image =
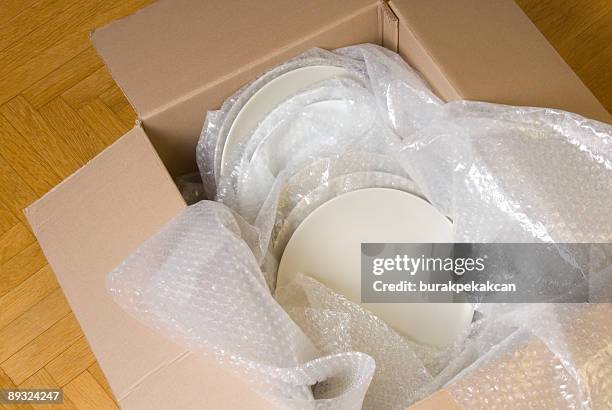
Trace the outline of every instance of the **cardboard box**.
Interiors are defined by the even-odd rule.
[[[206,111],[217,108],[237,88],[273,66],[312,47],[333,48],[366,42],[377,43],[398,52],[423,74],[440,96],[448,100],[459,98],[559,108],[609,122],[611,117],[512,0],[397,0],[387,3],[375,0],[279,0],[206,2],[198,0],[163,0],[93,32],[91,40],[141,119],[136,127],[26,210],[27,217],[97,358],[120,405],[124,408],[271,408],[270,404],[249,389],[242,380],[211,360],[195,355],[135,321],[114,304],[105,289],[105,274],[186,206],[171,178],[195,169],[195,148]]]

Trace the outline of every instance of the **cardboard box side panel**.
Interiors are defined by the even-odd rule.
[[[376,0],[315,0],[307,1],[291,0],[238,0],[230,2],[191,0],[161,0],[131,15],[97,30],[92,34],[92,41],[116,79],[142,118],[193,91],[228,75],[228,70],[235,70],[248,65],[261,57],[297,42],[317,29],[333,24],[343,18],[364,8],[376,6]]]
[[[167,168],[174,177],[197,169],[195,162],[195,149],[207,111],[218,108],[228,96],[232,94],[244,84],[268,69],[312,47],[319,47],[330,49],[367,42],[379,44],[378,5],[375,4],[338,23],[301,39],[297,42],[268,55],[208,88],[202,90],[154,115],[143,117],[143,122],[148,135]]]
[[[118,402],[123,410],[178,409],[184,410],[208,408],[213,409],[270,409],[274,408],[271,403],[267,402],[248,387],[243,380],[234,375],[225,367],[220,366],[213,358],[204,357],[188,352],[135,388],[131,393]]]
[[[578,113],[587,117],[609,122],[612,118],[603,107],[517,5],[511,0],[484,1],[480,0],[393,0],[393,8],[400,20],[427,52],[433,65],[438,66],[442,74],[462,98],[515,105],[551,107]],[[431,72],[423,70],[425,77],[436,86],[435,78],[429,78]],[[400,51],[403,47],[402,42],[405,37],[405,29],[400,37]],[[451,90],[439,89],[443,96]],[[411,50],[404,48],[406,54]]]
[[[414,68],[419,71],[437,95],[445,101],[449,101],[461,98],[458,92],[429,54],[407,26],[400,24],[398,29],[399,39],[399,53],[405,61],[409,63]]]
[[[398,35],[399,20],[387,3],[381,1],[379,4],[379,25],[381,32],[380,34],[381,40],[380,44],[391,51],[398,52],[398,48],[399,34]]]
[[[142,129],[135,128],[26,210],[26,214],[36,236],[62,287],[63,291],[118,399],[123,397],[143,376],[172,361],[185,351],[133,319],[111,300],[105,285],[105,275],[146,239],[184,208],[185,204]]]

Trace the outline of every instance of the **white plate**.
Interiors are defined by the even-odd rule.
[[[360,274],[361,252],[360,244],[364,242],[423,243],[452,242],[452,224],[430,204],[417,196],[394,189],[372,188],[350,192],[339,196],[319,207],[302,222],[289,241],[284,251],[278,270],[277,285],[282,286],[289,283],[298,272],[311,276],[356,303],[360,303]],[[418,342],[439,347],[448,346],[465,332],[472,320],[473,310],[471,304],[447,303],[369,303],[363,305],[398,331]]]
[[[359,80],[333,78],[319,83],[314,87],[308,88],[286,100],[269,114],[259,125],[240,152],[240,159],[228,159],[224,165],[233,164],[233,170],[227,169],[224,174],[228,176],[224,182],[235,187],[236,197],[246,204],[261,203],[266,197],[281,172],[288,176],[304,165],[318,158],[333,155],[339,155],[350,150],[358,150],[381,149],[385,142],[383,131],[376,126],[376,109],[371,95]],[[237,205],[236,209],[242,214],[243,209],[242,205]]]
[[[337,176],[325,182],[309,192],[294,205],[287,204],[288,213],[283,204],[279,205],[272,237],[272,252],[275,257],[280,258],[288,242],[296,230],[310,214],[327,202],[345,193],[363,189],[378,188],[389,188],[421,196],[421,192],[415,183],[408,177],[387,172],[371,171],[360,171]]]
[[[256,214],[258,207],[252,208],[252,204],[261,204],[268,196],[280,172],[287,176],[307,163],[319,158],[352,150],[367,149],[375,144],[379,148],[385,141],[379,132],[371,131],[376,114],[376,108],[361,102],[373,98],[360,80],[341,78],[332,78],[318,83],[314,86],[302,90],[284,101],[265,116],[254,131],[246,139],[239,150],[225,152],[227,156],[222,165],[220,190],[229,194],[229,204],[248,220],[252,221]],[[337,115],[331,115],[332,109]],[[356,116],[362,121],[355,121]],[[364,141],[371,141],[368,146]]]
[[[273,79],[258,90],[243,106],[233,121],[226,138],[221,156],[221,165],[227,158],[228,152],[239,148],[242,143],[262,119],[280,103],[300,90],[324,80],[337,77],[350,78],[357,78],[350,71],[344,68],[330,65],[317,65],[298,68],[285,73]]]
[[[351,151],[335,156],[323,157],[311,162],[300,168],[289,177],[281,193],[277,213],[287,216],[294,207],[305,197],[314,190],[321,186],[333,184],[332,180],[340,176],[360,172],[379,172],[408,177],[407,172],[401,167],[396,158],[375,152],[357,151]]]
[[[329,65],[330,59],[324,56],[312,56],[308,57],[295,59],[276,67],[265,73],[246,86],[244,88],[229,109],[217,135],[215,143],[213,159],[213,171],[216,183],[218,183],[221,171],[221,158],[227,135],[236,117],[242,108],[256,92],[268,83],[283,74],[292,70],[307,66],[322,65]],[[350,59],[343,62],[357,70],[355,66],[349,63]]]

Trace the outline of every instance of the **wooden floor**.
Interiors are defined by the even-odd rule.
[[[116,408],[113,396],[46,261],[22,214],[22,210],[132,127],[135,114],[89,43],[88,32],[93,28],[130,13],[151,0],[0,0],[0,387],[64,387],[65,407],[82,408]],[[612,112],[612,3],[608,0],[518,0],[520,5],[607,108]]]

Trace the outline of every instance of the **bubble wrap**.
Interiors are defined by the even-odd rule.
[[[612,374],[611,362],[608,361],[612,344],[612,307],[608,304],[539,304],[515,307],[505,312],[498,312],[482,332],[480,339],[495,338],[487,343],[476,347],[481,357],[472,365],[458,375],[447,387],[459,404],[470,409],[511,409],[518,408],[549,409],[573,409],[580,408],[607,409],[612,401],[612,392],[609,378]],[[504,309],[494,304],[488,306],[489,316]],[[500,331],[502,323],[506,325],[506,332]]]
[[[374,150],[383,145],[385,133],[377,118],[376,106],[369,92],[358,82],[345,79],[334,79],[322,82],[311,89],[304,90],[282,103],[264,119],[249,139],[243,150],[237,150],[228,156],[228,165],[219,182],[217,199],[235,209],[249,221],[254,219],[275,180],[283,170],[288,178],[293,171],[307,163],[325,156],[336,155],[353,150]]]
[[[185,174],[180,176],[175,179],[175,183],[186,203],[190,205],[205,199],[204,189],[200,174],[197,172],[193,173]]]
[[[458,241],[491,242],[610,242],[612,238],[612,220],[609,216],[612,202],[612,135],[610,126],[569,113],[550,109],[507,106],[476,102],[458,101],[444,105],[436,121],[408,138],[400,149],[401,161],[429,199],[448,214],[453,216]]]
[[[343,192],[374,186],[387,186],[420,194],[452,219],[456,242],[609,242],[612,237],[612,126],[558,110],[458,101],[444,104],[399,56],[375,45],[359,45],[330,52],[315,49],[268,72],[230,97],[219,111],[208,113],[197,151],[198,163],[207,195],[222,202],[203,201],[191,206],[108,275],[108,287],[115,300],[134,316],[197,353],[211,354],[245,378],[249,385],[280,408],[375,409],[402,409],[443,386],[462,407],[471,409],[538,408],[604,409],[612,407],[612,304],[477,304],[473,324],[453,345],[443,349],[418,344],[402,336],[373,314],[303,274],[283,289],[274,289],[276,268],[283,246],[299,223],[319,205]],[[232,121],[248,98],[265,83],[288,70],[324,60],[356,72],[356,80],[330,80],[295,94],[261,121],[225,165],[219,158]],[[592,299],[609,300],[612,272],[606,258],[597,258],[590,281]],[[546,287],[568,278],[547,276]],[[333,101],[333,116],[320,108]]]
[[[317,65],[332,65],[349,69],[357,76],[363,76],[363,66],[357,61],[322,49],[314,48],[268,71],[253,81],[245,85],[225,101],[219,110],[207,112],[204,125],[196,150],[196,159],[208,198],[215,198],[216,194],[217,183],[220,177],[222,165],[221,156],[231,125],[241,109],[255,93],[271,81],[281,75],[298,68]],[[244,136],[245,141],[248,136]]]
[[[300,274],[293,283],[277,291],[277,299],[293,319],[310,337],[320,351],[326,354],[333,354],[353,350],[364,352],[374,358],[377,363],[375,375],[377,382],[369,390],[364,403],[365,408],[399,408],[421,397],[424,392],[419,391],[420,387],[429,384],[433,381],[433,377],[419,358],[417,354],[416,344],[404,341],[401,336],[383,322],[357,304],[330,290],[315,280]]]
[[[256,390],[283,408],[311,408],[313,397],[310,387],[325,380],[328,389],[335,393],[333,398],[321,399],[315,408],[359,407],[375,368],[372,358],[362,353],[344,352],[323,357],[303,332],[271,296],[256,259],[242,236],[241,224],[230,210],[217,202],[202,201],[186,209],[161,232],[148,240],[108,276],[108,286],[118,303],[153,327],[162,331],[178,342],[204,354],[212,354],[246,377]]]
[[[324,184],[329,180],[339,176],[357,172],[382,172],[409,177],[401,166],[393,157],[386,155],[373,152],[357,151],[353,151],[343,154],[329,157],[319,158],[308,164],[299,170],[289,178],[284,188],[284,194],[282,199],[283,205],[278,207],[284,209],[283,213],[286,214],[307,194],[316,188]]]

